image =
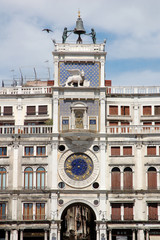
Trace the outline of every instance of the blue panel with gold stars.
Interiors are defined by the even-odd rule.
[[[100,74],[100,63],[97,62],[93,63],[84,63],[64,62],[59,62],[59,73],[60,85],[64,85],[67,79],[70,75],[70,73],[66,70],[71,69],[79,69],[81,72],[83,69],[85,76],[85,80],[88,80],[90,82],[90,86],[93,87],[97,87],[101,84],[99,84]]]

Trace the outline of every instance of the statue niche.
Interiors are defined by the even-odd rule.
[[[76,111],[75,114],[75,127],[78,129],[83,129],[83,112],[81,111]]]

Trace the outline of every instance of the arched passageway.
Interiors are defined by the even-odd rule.
[[[88,206],[82,203],[74,203],[76,204],[69,205],[64,211],[61,218],[62,221],[61,226],[61,240],[96,240],[96,224],[95,222],[96,218],[95,214],[92,209]]]

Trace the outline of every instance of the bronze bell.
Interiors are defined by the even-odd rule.
[[[75,33],[73,34],[78,34],[79,36],[77,42],[78,43],[82,43],[82,40],[80,36],[81,34],[85,34],[86,32],[83,25],[83,22],[80,16],[80,14],[79,12],[78,18],[76,22],[76,26],[73,32]]]

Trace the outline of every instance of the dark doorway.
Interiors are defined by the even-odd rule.
[[[38,229],[32,230],[34,229],[26,229],[28,230],[24,230],[23,235],[23,240],[44,240],[44,230]]]
[[[62,215],[61,221],[62,219],[61,228],[61,240],[96,240],[96,225],[95,223],[96,217],[93,211],[90,207],[86,205],[81,203],[76,203],[78,204],[73,204],[66,208]]]

